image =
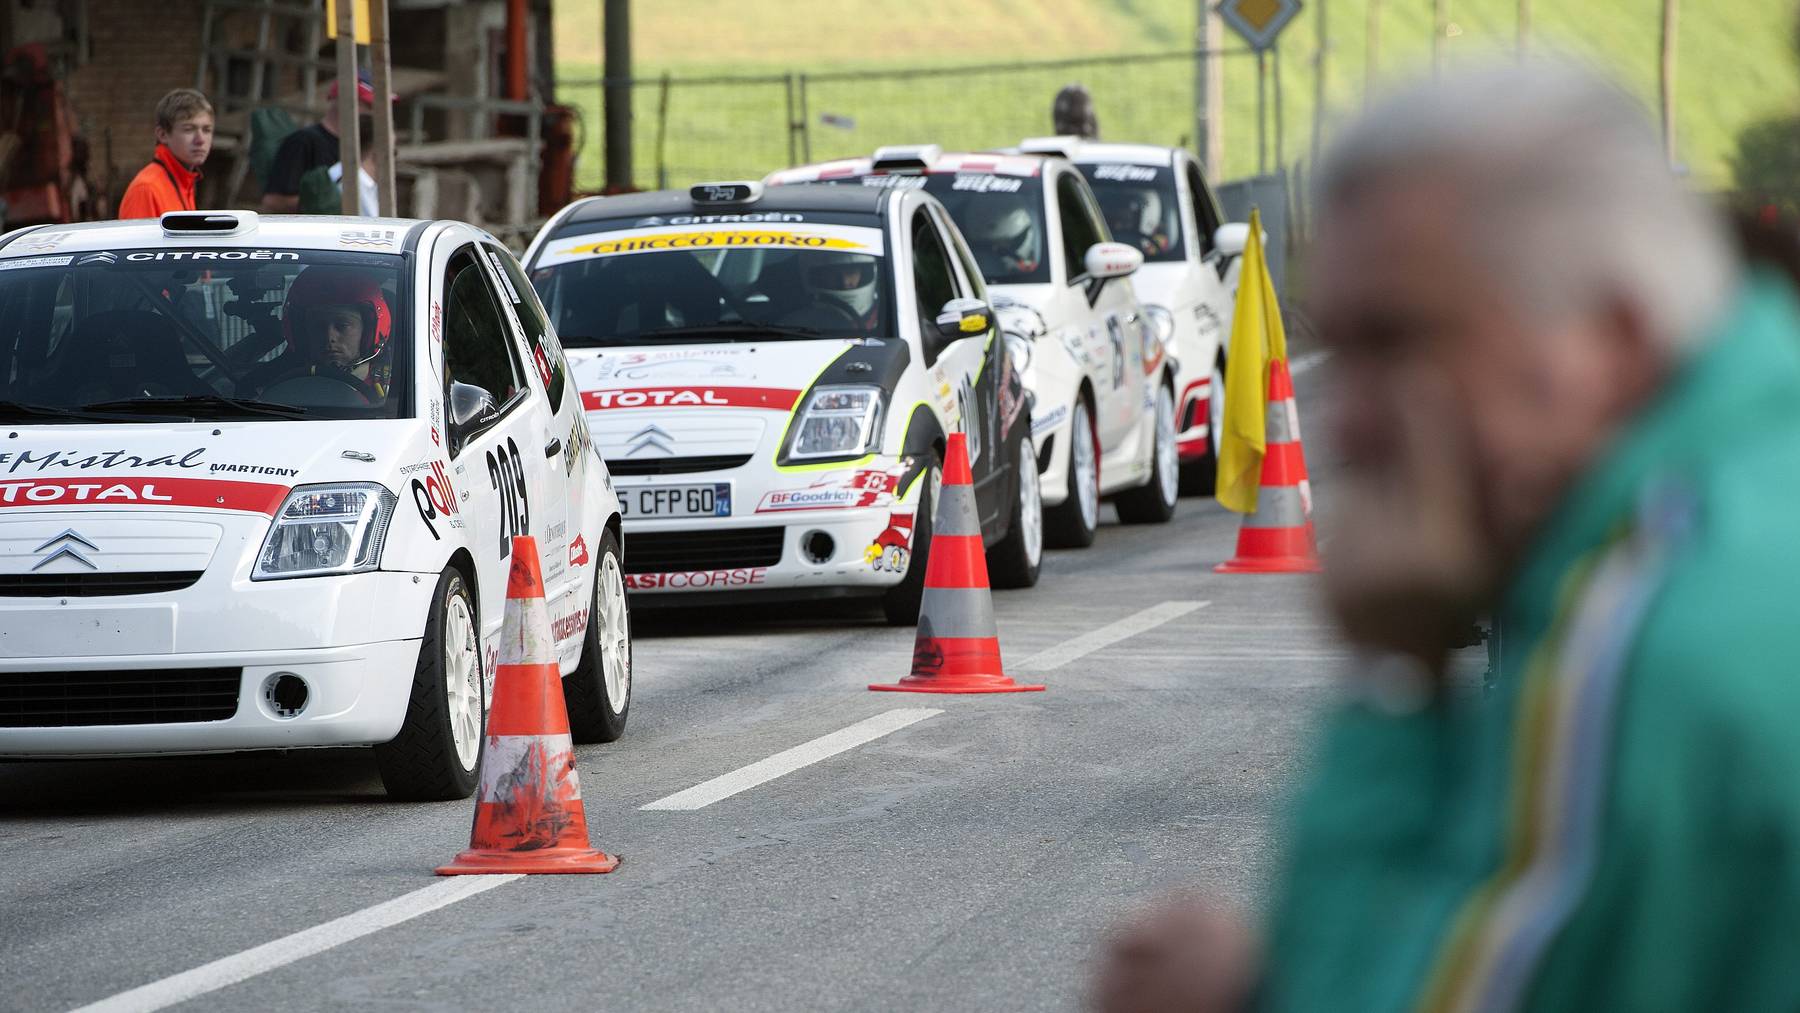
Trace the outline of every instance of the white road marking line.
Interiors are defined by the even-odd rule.
[[[518,874],[452,877],[390,900],[163,979],[112,996],[73,1011],[77,1013],[141,1013],[161,1009],[207,994],[452,904],[523,877]]]
[[[699,809],[901,729],[930,717],[943,713],[942,709],[893,709],[794,747],[640,807],[640,810],[690,811]]]
[[[1211,601],[1173,601],[1164,602],[1044,650],[1015,665],[1021,671],[1047,672],[1096,651],[1209,605]]]
[[[1330,350],[1317,350],[1302,355],[1290,361],[1290,375],[1298,375],[1315,367],[1327,359],[1330,354]]]

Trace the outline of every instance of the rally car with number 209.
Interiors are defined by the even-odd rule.
[[[141,755],[370,744],[390,795],[450,799],[474,790],[516,535],[534,536],[574,736],[604,742],[622,734],[629,705],[631,652],[621,562],[619,506],[592,442],[556,336],[517,263],[490,235],[460,223],[272,217],[226,212],[14,231],[0,243],[0,757]]]
[[[1037,581],[1042,545],[1038,479],[1015,354],[998,328],[976,263],[940,204],[928,195],[796,186],[765,193],[760,183],[720,183],[674,191],[580,200],[549,220],[526,253],[525,265],[563,336],[596,442],[617,481],[631,550],[626,557],[626,584],[648,604],[691,604],[739,596],[795,598],[878,597],[890,622],[911,624],[917,617],[947,434],[966,433],[991,577],[996,586],[1029,586]]]

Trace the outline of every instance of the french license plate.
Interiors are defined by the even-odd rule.
[[[729,483],[706,483],[699,484],[618,488],[622,515],[663,518],[731,516],[731,487]]]

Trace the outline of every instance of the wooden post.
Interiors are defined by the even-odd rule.
[[[338,126],[341,163],[344,171],[340,183],[342,214],[356,216],[361,215],[359,178],[360,158],[358,78],[354,15],[355,0],[338,0],[336,7],[336,49],[338,84]]]
[[[1676,165],[1676,68],[1678,25],[1678,0],[1662,0],[1660,89],[1662,129],[1666,159],[1671,166]]]
[[[612,193],[633,189],[631,51],[629,21],[630,0],[605,0],[603,35],[604,119],[604,156],[606,189]]]
[[[389,29],[388,0],[370,0],[370,55],[374,98],[372,143],[375,149],[375,179],[378,196],[378,213],[386,218],[397,214],[397,201],[391,60]]]

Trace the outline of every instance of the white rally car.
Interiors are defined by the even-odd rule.
[[[1030,350],[1021,369],[1032,400],[1033,429],[1042,475],[1046,536],[1052,546],[1079,547],[1093,543],[1101,496],[1113,496],[1121,521],[1160,523],[1172,517],[1178,494],[1174,369],[1164,341],[1140,307],[1129,279],[1144,261],[1137,249],[1111,241],[1089,185],[1068,160],[1030,155],[946,154],[933,145],[881,148],[873,156],[780,171],[769,176],[769,184],[845,183],[867,189],[920,190],[939,199],[963,234],[989,286],[1004,328]]]
[[[1087,179],[1115,240],[1139,249],[1146,262],[1131,280],[1147,314],[1171,342],[1177,364],[1178,447],[1184,493],[1211,494],[1216,472],[1215,432],[1222,416],[1226,349],[1234,306],[1238,260],[1248,237],[1248,225],[1225,222],[1216,197],[1195,158],[1186,149],[1090,141],[1075,137],[1049,137],[1023,140],[1018,151],[1069,158]]]
[[[1035,584],[1041,559],[1041,509],[1023,388],[974,261],[938,202],[922,194],[795,186],[764,194],[761,183],[733,183],[578,201],[548,221],[526,253],[526,267],[562,333],[596,442],[618,481],[632,550],[625,557],[627,585],[648,604],[696,604],[732,598],[879,597],[891,622],[916,621],[947,433],[966,433],[992,582],[1001,587]]]
[[[535,536],[575,736],[608,741],[622,733],[630,699],[630,639],[622,577],[619,512],[553,331],[516,262],[490,235],[460,223],[273,217],[226,212],[16,231],[0,242],[0,757],[92,756],[372,745],[388,792],[408,798],[465,797],[474,787],[515,533]]]

